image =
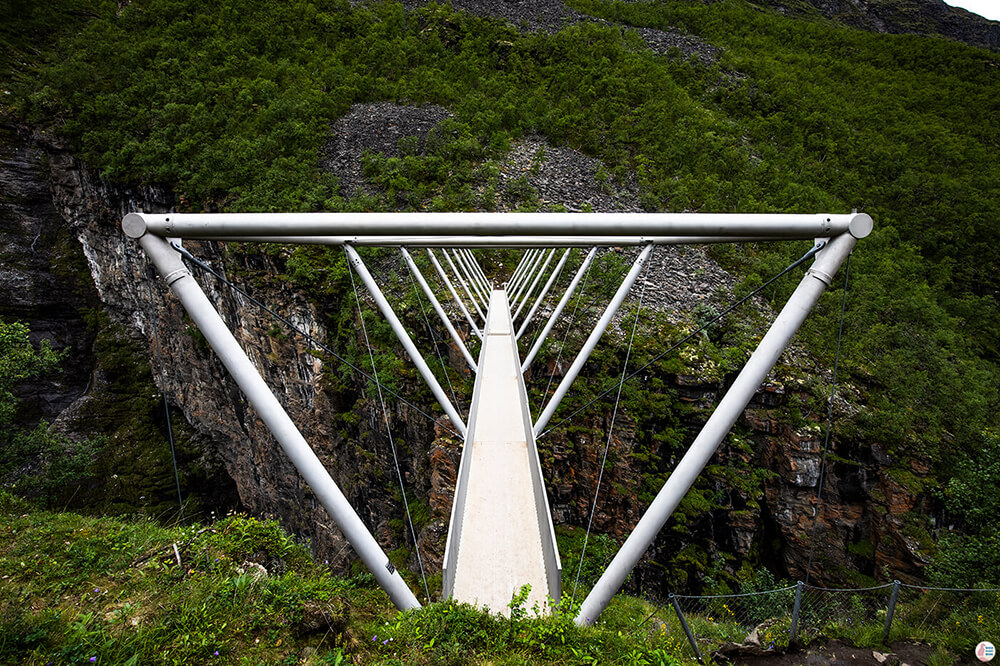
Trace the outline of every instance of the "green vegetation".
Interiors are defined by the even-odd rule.
[[[165,528],[150,520],[134,522],[36,511],[4,492],[0,497],[0,577],[0,663],[186,664],[191,663],[305,663],[453,664],[474,662],[590,664],[599,658],[602,663],[654,666],[680,664],[681,644],[666,632],[660,638],[627,632],[635,617],[611,613],[602,628],[576,628],[567,611],[542,619],[515,598],[511,602],[512,620],[491,616],[463,604],[437,603],[422,611],[397,614],[368,574],[350,579],[337,578],[312,561],[306,549],[275,526],[238,514],[207,526]]]
[[[467,663],[674,666],[696,662],[670,605],[660,606],[619,594],[594,628],[579,628],[571,621],[577,606],[567,596],[549,617],[523,605],[527,590],[511,598],[509,618],[486,614],[467,605],[441,601],[414,612],[396,613],[369,574],[340,579],[312,560],[306,548],[274,524],[235,514],[211,524],[168,528],[150,519],[128,520],[39,511],[5,492],[0,496],[0,664],[92,663],[105,664],[462,664]],[[946,661],[947,651],[966,655],[979,636],[997,632],[997,595],[980,593],[947,598],[931,595],[902,595],[891,640],[919,639],[937,647]],[[698,609],[685,599],[685,615],[706,656],[726,641],[741,642],[755,626],[765,649],[782,649],[787,643],[793,590],[776,594],[738,599],[717,599]],[[832,598],[806,600],[800,622],[803,637],[848,637],[859,645],[881,648],[885,590],[876,596],[845,593]],[[774,589],[774,579],[760,576],[746,585],[748,590]]]
[[[1000,232],[1000,161],[1000,56],[941,39],[864,33],[824,21],[787,18],[740,0],[641,3],[571,0],[575,9],[611,22],[568,27],[556,34],[523,34],[502,22],[476,18],[435,3],[410,13],[392,2],[352,8],[343,0],[202,3],[191,0],[137,0],[127,3],[56,3],[77,18],[52,46],[17,51],[31,68],[13,65],[12,102],[21,117],[67,139],[79,155],[117,182],[168,184],[185,210],[461,210],[498,205],[538,207],[527,179],[498,192],[493,164],[516,138],[535,133],[601,158],[612,176],[636,175],[643,204],[651,210],[786,212],[863,209],[878,225],[852,260],[842,373],[859,392],[860,412],[837,424],[837,435],[866,456],[876,447],[887,454],[899,482],[925,492],[952,479],[975,479],[996,495],[996,474],[977,475],[972,466],[997,419]],[[731,325],[712,331],[680,357],[664,359],[622,394],[628,413],[656,415],[636,424],[632,456],[646,465],[629,491],[645,500],[660,486],[698,414],[698,407],[679,403],[666,388],[668,377],[694,367],[718,382],[743,360],[753,332]],[[357,102],[381,101],[442,104],[456,115],[438,127],[423,151],[404,139],[398,157],[367,154],[364,171],[384,192],[347,200],[317,163],[330,123]],[[754,508],[766,477],[744,433],[736,433],[726,455],[697,485],[670,528],[680,540],[668,566],[672,580],[693,586],[727,586],[720,568],[738,569],[700,546],[718,514]],[[323,303],[340,350],[367,368],[367,351],[358,335],[343,256],[326,248],[280,251],[288,278]],[[752,288],[802,253],[802,246],[714,248],[716,258],[745,275],[744,289]],[[723,49],[718,63],[653,54],[630,27],[680,28]],[[810,351],[831,366],[842,292],[842,280],[825,297],[802,333]],[[596,353],[591,378],[563,407],[574,410],[607,387],[623,363],[622,349]],[[381,378],[396,382],[407,373],[384,326],[366,318]],[[821,413],[827,388],[792,376],[812,396],[781,417],[797,426]],[[680,332],[651,319],[638,342],[634,363],[643,362]],[[363,399],[343,367],[331,370],[330,386],[345,389],[345,429],[353,401]],[[62,9],[24,13],[18,30],[49,29]],[[971,520],[968,505],[946,496],[943,502],[975,539],[986,539]],[[969,565],[942,559],[940,580],[962,580]],[[925,536],[932,527],[927,516],[911,514],[911,534]],[[789,279],[768,295],[779,303],[793,286]],[[930,471],[919,479],[904,468],[913,459]],[[612,259],[595,269],[611,276],[622,267]]]
[[[103,442],[98,440],[73,441],[53,431],[44,420],[32,429],[17,422],[18,401],[12,391],[18,383],[54,371],[65,355],[54,351],[47,340],[42,340],[36,349],[29,340],[29,329],[25,324],[0,320],[0,482],[12,484],[20,493],[47,502],[59,497],[66,497],[70,488],[77,488],[86,480]]]

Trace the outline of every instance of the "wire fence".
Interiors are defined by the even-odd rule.
[[[738,594],[703,596],[673,595],[654,604],[654,610],[643,619],[639,626],[642,631],[675,641],[679,651],[704,663],[705,655],[725,644],[735,644],[763,651],[781,651],[791,643],[805,644],[820,638],[841,639],[856,645],[885,645],[901,639],[934,640],[956,650],[971,650],[984,637],[1000,637],[1000,589],[958,589],[908,585],[896,581],[867,588],[825,588],[802,583],[771,590]]]

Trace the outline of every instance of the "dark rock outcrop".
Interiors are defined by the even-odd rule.
[[[989,20],[960,8],[949,5],[942,0],[805,0],[801,2],[790,2],[786,0],[762,0],[760,4],[774,6],[784,13],[802,13],[804,4],[812,7],[824,16],[854,27],[881,33],[935,35],[996,51],[1000,50],[1000,22]]]

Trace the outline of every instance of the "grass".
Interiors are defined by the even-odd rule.
[[[283,532],[274,521],[263,522],[245,515],[230,515],[210,525],[166,526],[144,517],[129,519],[85,516],[40,510],[6,493],[0,491],[0,664],[299,664],[511,664],[534,663],[654,666],[694,663],[694,654],[671,607],[619,593],[594,627],[578,627],[572,622],[579,604],[565,597],[555,613],[543,618],[516,598],[510,603],[512,619],[492,615],[465,604],[442,600],[417,611],[398,613],[368,574],[343,579],[313,560],[305,546]],[[996,635],[999,599],[994,592],[942,597],[909,589],[900,599],[890,640],[918,640],[936,647],[935,663],[948,663],[950,655],[967,653],[981,636]],[[780,652],[788,645],[789,609],[757,597],[752,608],[710,599],[701,610],[685,609],[687,621],[706,657],[725,642],[741,643],[756,625],[763,644]],[[808,614],[834,607],[803,608],[802,639],[811,642],[838,637],[856,645],[881,649],[884,609],[864,617],[844,611],[822,622]]]

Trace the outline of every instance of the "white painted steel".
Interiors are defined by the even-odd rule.
[[[464,251],[468,254],[469,258],[489,292],[492,292],[493,288],[492,282],[487,276],[478,259],[470,248],[464,248]]]
[[[561,315],[565,307],[594,258],[596,254],[596,248],[591,248],[559,302],[554,310],[536,341],[522,363],[522,373],[527,371],[557,320]]]
[[[571,250],[568,247],[564,252],[533,305],[526,316],[516,334],[516,338],[520,339],[527,327],[533,319],[538,309],[548,294],[552,286],[560,274],[567,260]]]
[[[512,317],[515,324],[524,306],[531,298],[542,276],[546,274],[547,269],[555,252],[555,247],[548,250],[544,261],[540,269],[536,274],[533,280],[528,288],[525,292],[524,297],[519,304]]]
[[[479,298],[470,290],[469,286],[459,270],[456,266],[447,249],[442,252],[445,259],[452,271],[456,280],[460,285],[468,298],[472,303],[479,316],[483,323],[482,326],[485,326],[486,318],[479,301]]]
[[[775,236],[786,238],[830,237],[848,231],[860,238],[871,232],[871,218],[864,214],[829,214],[823,213],[800,215],[687,213],[612,213],[590,214],[568,213],[289,213],[165,214],[130,213],[122,223],[129,236],[146,230],[157,235],[168,237],[201,238],[217,236],[358,236],[455,235],[490,236],[513,235],[576,236],[600,235],[619,236]]]
[[[646,262],[654,246],[650,245],[644,248],[637,257],[628,273],[579,353],[563,378],[546,407],[537,420],[534,427],[534,433],[536,437],[546,426],[573,383],[612,319],[624,301]]]
[[[559,561],[530,420],[506,293],[496,289],[492,294],[467,435],[460,470],[445,560],[445,595],[509,616],[510,598],[525,584],[532,585],[526,607],[549,608],[549,597],[559,599]]]
[[[400,321],[379,287],[367,269],[357,251],[352,246],[344,246],[350,264],[365,285],[383,316],[387,321],[430,390],[459,433],[464,436],[466,432],[466,425],[460,416]]]
[[[488,307],[489,299],[489,291],[483,285],[469,263],[466,256],[456,248],[453,252],[455,261],[462,269],[469,283],[473,288],[485,307]]]
[[[438,300],[406,248],[400,248],[403,257],[422,290],[429,300],[433,308],[455,344],[462,354],[471,370],[477,373],[477,365],[464,341],[454,327],[450,319],[444,311]]]
[[[337,246],[348,244],[356,246],[453,248],[457,246],[481,248],[506,248],[515,249],[579,247],[583,248],[612,246],[617,247],[655,245],[708,244],[791,240],[787,237],[755,236],[524,236],[502,236],[254,236],[230,235],[198,237],[197,240],[209,240],[221,242],[248,242],[327,245]]]
[[[516,292],[520,287],[526,276],[542,250],[533,248],[527,250],[519,264],[519,269],[506,288],[510,302],[512,303],[516,297]]]
[[[380,585],[385,589],[395,606],[401,610],[420,608],[419,602],[390,563],[386,555],[301,434],[193,277],[184,266],[177,251],[164,239],[150,234],[139,237],[139,242],[197,327],[242,390],[247,399],[328,513]]]
[[[510,301],[512,310],[518,301],[522,299],[537,271],[539,266],[545,258],[546,254],[551,252],[551,249],[542,249],[537,252],[530,266],[523,275],[517,287],[513,292]]]
[[[460,297],[446,273],[433,252],[429,247],[426,252],[441,279],[451,294],[455,302],[459,307],[466,319],[471,329],[478,337],[482,338],[483,334],[481,329],[472,316],[465,304]]]
[[[479,266],[478,262],[469,249],[465,248],[459,248],[456,250],[469,268],[471,274],[485,294],[489,295],[492,289],[482,270]]]
[[[854,248],[856,240],[850,233],[845,233],[831,241],[817,254],[814,262],[742,370],[684,456],[672,472],[654,500],[583,603],[576,619],[576,624],[592,624],[600,615],[708,462],[769,373],[795,333],[832,279],[837,270]]]

